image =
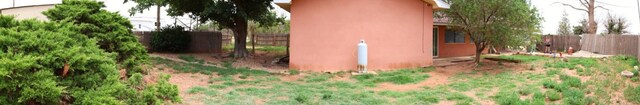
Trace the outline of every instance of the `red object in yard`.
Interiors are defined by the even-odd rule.
[[[559,55],[562,59],[563,55],[562,57],[562,52],[559,52]]]
[[[567,55],[572,55],[574,51],[572,47],[569,47],[567,53],[569,54]]]

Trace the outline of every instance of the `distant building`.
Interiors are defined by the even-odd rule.
[[[34,5],[22,6],[5,8],[1,8],[0,10],[0,14],[5,15],[11,15],[15,16],[16,19],[29,19],[34,18],[40,20],[48,20],[46,16],[42,14],[42,12],[52,8],[54,8],[55,4],[43,4],[41,5]]]

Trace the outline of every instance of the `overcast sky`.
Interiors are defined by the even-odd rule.
[[[578,25],[579,21],[587,17],[585,12],[574,10],[556,3],[554,2],[560,2],[572,4],[575,6],[579,6],[578,0],[533,0],[532,3],[535,7],[539,9],[540,15],[544,18],[544,22],[542,23],[543,29],[543,34],[555,34],[557,30],[558,24],[562,17],[563,10],[568,12],[571,25]],[[604,30],[602,23],[606,18],[608,13],[628,19],[629,28],[626,29],[633,34],[640,34],[640,18],[638,14],[637,0],[595,0],[597,1],[601,1],[608,4],[596,3],[596,5],[600,5],[610,10],[596,9],[596,19],[599,23],[598,34]],[[155,7],[141,14],[137,14],[133,16],[130,16],[127,10],[136,5],[133,3],[129,3],[123,4],[123,0],[98,0],[100,1],[104,1],[107,6],[106,9],[110,11],[118,12],[122,15],[129,18],[136,27],[136,30],[152,30],[155,28],[153,24],[156,16],[155,11]],[[20,6],[40,4],[45,4],[60,3],[62,0],[15,0],[16,6]],[[166,15],[166,12],[162,11],[161,14],[162,24],[165,25],[174,23],[174,19]],[[13,0],[0,0],[0,8],[12,7],[13,3]],[[282,16],[290,17],[288,12],[276,7],[276,12]],[[186,24],[194,22],[187,18],[183,17],[177,17]],[[276,2],[288,2],[291,0],[273,0]]]

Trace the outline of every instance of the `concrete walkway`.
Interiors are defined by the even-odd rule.
[[[471,62],[475,59],[474,58],[473,56],[463,56],[465,57],[460,57],[444,58],[434,58],[433,64],[434,64],[433,66],[437,67],[441,67],[454,65],[467,62]]]

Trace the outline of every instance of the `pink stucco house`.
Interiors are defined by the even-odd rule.
[[[433,12],[442,9],[446,9],[450,6],[441,0],[292,0],[288,3],[275,3],[291,13],[290,46],[290,61],[289,68],[308,71],[329,72],[355,70],[357,66],[357,45],[360,40],[365,40],[368,45],[368,70],[388,70],[402,68],[408,68],[428,66],[432,65],[434,57],[445,57],[468,56],[473,55],[473,45],[467,36],[453,31],[447,30],[445,21],[434,24]]]

